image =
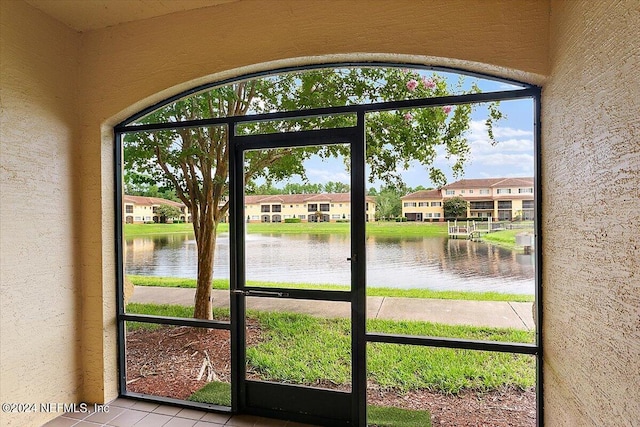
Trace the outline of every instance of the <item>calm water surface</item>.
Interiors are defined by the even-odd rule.
[[[443,290],[492,291],[523,294],[534,294],[534,269],[532,256],[482,243],[436,237],[402,238],[368,237],[366,243],[367,269],[367,287],[424,288]],[[300,283],[323,283],[348,285],[350,281],[350,241],[348,235],[274,234],[248,234],[246,238],[246,275],[248,280]],[[176,234],[126,239],[125,265],[127,274],[189,278],[196,278],[197,254],[194,236]],[[214,278],[229,278],[229,238],[227,232],[218,236],[214,266]]]

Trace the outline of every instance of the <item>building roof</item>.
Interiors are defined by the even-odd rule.
[[[441,187],[444,189],[468,189],[475,188],[516,187],[533,186],[533,177],[519,177],[517,178],[493,178],[471,179],[463,179]]]
[[[147,206],[162,205],[164,204],[176,207],[182,207],[186,206],[181,202],[177,202],[161,198],[141,196],[123,195],[123,203],[131,203],[142,206]]]
[[[416,192],[410,193],[402,197],[401,196],[401,200],[410,199],[415,200],[413,199],[426,200],[442,200],[441,190],[421,190]]]

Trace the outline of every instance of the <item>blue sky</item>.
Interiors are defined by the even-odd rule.
[[[470,128],[466,136],[471,149],[471,157],[465,168],[464,178],[515,177],[534,176],[534,156],[533,101],[529,99],[524,100],[504,101],[500,104],[500,110],[507,116],[494,125],[494,135],[498,143],[491,146],[485,127],[486,110],[480,106],[473,114]],[[333,181],[349,182],[349,176],[340,160],[324,161],[317,159],[310,159],[306,164],[308,178],[313,183]],[[427,187],[433,186],[424,167],[415,163],[407,170],[402,172],[403,179],[408,186],[413,187],[420,185]],[[440,149],[435,165],[441,168],[447,177],[448,182],[456,181],[451,171],[452,160],[447,160],[444,155],[444,150]]]

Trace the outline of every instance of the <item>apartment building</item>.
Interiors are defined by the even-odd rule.
[[[173,220],[163,216],[158,212],[158,208],[162,205],[167,205],[179,208],[181,213],[178,219],[181,221],[191,222],[191,216],[186,206],[182,203],[177,202],[161,198],[140,196],[125,195],[123,198],[123,204],[124,208],[123,217],[126,224],[138,224],[151,222],[158,223],[162,223]]]
[[[470,218],[485,218],[490,217],[500,220],[513,220],[517,219],[530,220],[534,219],[534,201],[533,178],[529,177],[518,178],[463,179],[447,185],[438,190],[424,190],[411,193],[401,198],[402,202],[402,215],[406,217],[408,221],[437,221],[444,220],[444,201],[454,197],[460,197],[468,202],[467,212],[466,216]]]
[[[247,222],[282,222],[286,219],[297,218],[304,222],[328,222],[347,221],[351,219],[350,193],[326,193],[322,194],[294,194],[272,195],[245,195],[245,214]],[[365,217],[366,222],[375,220],[375,198],[366,196]]]

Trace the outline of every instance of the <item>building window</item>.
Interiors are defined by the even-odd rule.
[[[330,217],[332,217],[332,219],[340,219],[340,214],[334,214]]]
[[[422,207],[429,206],[429,202],[418,202],[418,207]]]
[[[125,212],[128,213],[133,213],[134,207],[133,205],[126,205],[125,208]]]
[[[155,213],[157,213],[158,208],[157,206],[153,206],[152,208],[152,212]]]
[[[330,209],[330,205],[328,204],[320,204],[320,211],[323,212],[328,212]]]
[[[438,202],[440,201],[436,202],[431,202],[430,205],[432,207],[440,207],[442,206],[442,202]]]
[[[416,207],[416,202],[404,202],[404,207]]]
[[[525,209],[534,209],[534,201],[532,200],[523,200],[522,203],[522,208]]]
[[[492,201],[483,201],[479,202],[474,201],[470,202],[470,209],[473,210],[493,210],[494,206],[494,202]]]
[[[497,190],[497,194],[511,194],[511,189],[509,188],[498,188]]]
[[[308,212],[313,212],[318,211],[318,205],[316,204],[308,204]]]
[[[533,194],[533,189],[532,187],[530,188],[519,188],[518,191],[519,194]]]
[[[465,191],[464,189],[460,191],[460,194],[465,194],[466,190]]]
[[[469,191],[469,194],[473,194],[474,192],[473,188],[472,190],[471,188]]]
[[[455,190],[446,190],[445,194],[448,195],[455,195]]]
[[[271,208],[272,208],[272,212],[281,212],[281,205],[272,205]]]
[[[369,208],[369,204],[367,201],[365,205],[365,210],[367,210],[368,212]]]
[[[441,217],[441,213],[434,213],[434,217],[436,218],[440,218]]]
[[[486,195],[490,194],[490,190],[488,189],[480,189],[479,191],[481,195]]]
[[[251,220],[258,220],[259,218],[259,216],[257,215],[252,215],[251,218]]]
[[[261,205],[261,212],[270,212],[270,205]]]
[[[512,207],[512,201],[498,201],[498,209],[511,209]]]

